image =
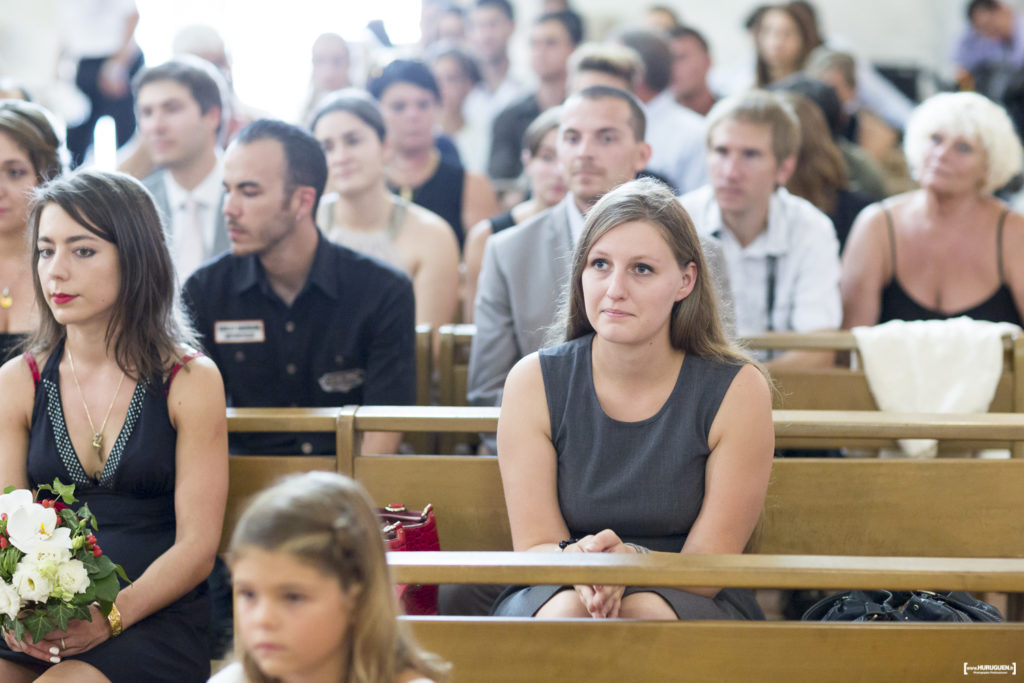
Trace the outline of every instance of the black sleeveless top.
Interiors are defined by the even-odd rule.
[[[97,481],[89,476],[82,467],[69,437],[61,400],[59,367],[65,345],[62,340],[53,350],[40,373],[32,355],[24,356],[37,381],[27,458],[27,474],[31,488],[58,479],[75,485],[75,496],[97,516],[98,528],[95,533],[105,555],[123,567],[130,579],[135,580],[176,541],[175,483],[177,434],[169,418],[166,395],[178,365],[163,386],[151,387],[142,382],[136,386],[123,425]],[[169,683],[203,683],[209,677],[208,639],[209,607],[203,583],[176,601],[127,628],[123,634],[73,658],[90,663],[113,681],[157,681]],[[0,643],[0,658],[37,666],[43,664]]]
[[[970,308],[958,312],[948,313],[925,307],[909,296],[899,282],[896,267],[897,258],[893,219],[888,208],[882,207],[886,218],[893,266],[893,275],[891,280],[882,292],[879,323],[891,320],[938,320],[966,316],[973,319],[995,322],[1009,322],[1022,326],[1022,321],[1011,292],[1006,283],[1002,253],[1004,223],[1009,210],[1004,210],[1000,216],[997,228],[996,249],[996,258],[1000,284],[997,290],[986,300]]]
[[[512,214],[512,210],[490,219],[492,230],[492,235],[500,232],[514,226],[516,222]]]
[[[16,354],[16,349],[19,344],[27,338],[27,333],[0,333],[0,364],[7,361]]]
[[[464,169],[441,160],[434,174],[421,185],[413,190],[411,201],[416,204],[433,212],[447,221],[454,231],[461,251],[464,243],[464,228],[462,220],[462,210],[465,175]],[[389,184],[393,192],[400,194],[402,188]]]

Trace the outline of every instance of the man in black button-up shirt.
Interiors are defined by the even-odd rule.
[[[327,178],[326,162],[317,140],[301,129],[279,121],[260,120],[242,130],[224,156],[225,217],[232,250],[198,270],[185,284],[184,297],[204,346],[224,377],[229,405],[241,407],[266,406],[339,406],[347,404],[412,404],[415,398],[414,302],[411,280],[403,273],[379,261],[327,241],[316,228],[313,217]],[[232,452],[304,454],[334,452],[334,434],[232,434]],[[363,441],[363,453],[395,453],[402,435],[370,432]]]

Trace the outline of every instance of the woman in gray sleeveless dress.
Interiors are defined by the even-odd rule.
[[[726,340],[719,320],[716,301],[693,224],[670,192],[654,180],[628,182],[602,198],[590,212],[575,254],[566,313],[565,343],[523,358],[511,372],[505,386],[498,436],[499,459],[515,551],[558,552],[560,541],[568,540],[563,552],[626,552],[742,553],[760,515],[769,477],[774,443],[769,385],[760,370]],[[749,590],[698,588],[688,590],[611,586],[534,586],[506,590],[494,613],[509,616],[681,619],[728,619],[763,618]]]

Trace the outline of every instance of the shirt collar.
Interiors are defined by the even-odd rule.
[[[318,240],[310,272],[302,291],[304,292],[311,286],[315,286],[332,299],[340,299],[336,278],[337,270],[343,266],[336,263],[335,252],[322,233],[318,232]],[[265,271],[256,254],[239,257],[240,263],[235,273],[234,284],[235,291],[240,294],[258,286],[266,294],[272,293]]]
[[[584,216],[577,206],[571,192],[567,192],[561,203],[565,206],[566,213],[573,247],[578,243],[583,230],[585,220]]]
[[[191,191],[184,189],[174,178],[170,171],[166,171],[164,175],[168,198],[168,204],[174,210],[181,208],[190,197],[198,201],[206,208],[213,208],[219,211],[222,191],[223,169],[223,162],[221,157],[218,153],[215,165],[208,175]]]
[[[744,253],[751,255],[784,255],[789,249],[789,236],[790,228],[786,215],[786,200],[790,195],[785,188],[780,187],[771,195],[766,229],[745,247],[741,248]],[[711,226],[710,234],[717,239],[727,239],[739,244],[723,222],[720,209],[712,191],[710,204],[707,213],[708,225]]]
[[[670,91],[667,88],[654,97],[644,105],[645,113],[649,114],[656,113],[662,110],[671,108],[676,103]]]

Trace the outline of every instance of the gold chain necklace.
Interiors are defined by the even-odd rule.
[[[14,301],[11,291],[11,286],[4,286],[0,292],[0,309],[4,309],[4,310],[12,308]],[[20,281],[26,271],[26,267],[23,266],[19,272],[16,281]]]
[[[102,423],[99,430],[97,431],[94,424],[83,392],[78,379],[72,353],[68,345],[67,349],[73,378],[80,395],[93,435],[91,443],[101,464],[104,462],[102,451],[103,443],[103,432],[104,430],[121,387],[125,378],[125,374],[122,370],[121,378],[109,405]]]

